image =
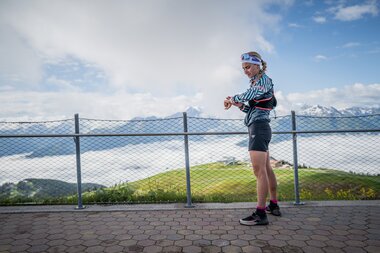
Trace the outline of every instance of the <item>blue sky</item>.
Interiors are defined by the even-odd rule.
[[[268,75],[273,79],[279,103],[278,114],[289,114],[292,109],[297,111],[303,104],[331,106],[341,109],[354,106],[379,106],[380,96],[380,83],[378,71],[380,51],[380,4],[378,0],[362,1],[348,0],[336,1],[248,0],[226,1],[145,0],[137,1],[48,1],[44,0],[20,1],[2,0],[0,4],[0,104],[0,121],[72,118],[74,113],[79,113],[82,117],[112,119],[129,119],[136,116],[166,116],[193,106],[201,108],[208,115],[237,118],[243,116],[236,110],[224,111],[222,106],[224,97],[243,92],[248,88],[248,82],[242,72],[239,60],[241,53],[254,50],[259,52],[268,64]]]
[[[276,68],[276,73],[272,73],[280,80],[292,79],[280,86],[281,90],[289,92],[301,92],[323,88],[340,87],[358,82],[367,84],[379,82],[378,72],[380,48],[380,20],[378,15],[379,5],[376,1],[297,1],[284,12],[281,27],[282,31],[273,37],[273,43],[276,49],[276,54],[269,55],[273,68]],[[343,12],[347,15],[338,14]]]

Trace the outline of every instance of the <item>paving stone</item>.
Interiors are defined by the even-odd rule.
[[[137,243],[137,245],[145,247],[154,245],[156,242],[156,241],[148,239],[143,239],[145,240],[139,240]]]
[[[380,251],[380,246],[368,246],[364,248],[367,252],[372,253],[379,253]]]
[[[283,251],[282,252],[281,248],[273,246],[266,246],[262,248],[262,252],[265,253],[282,253]]]
[[[245,240],[237,239],[239,240],[232,240],[232,241],[230,240],[231,245],[240,246],[238,247],[248,246],[249,244],[249,242]]]
[[[288,245],[286,241],[274,239],[272,240],[268,240],[268,244],[271,246],[273,246],[280,247],[280,248],[285,246]]]
[[[238,223],[239,218],[247,214],[247,209],[206,210],[206,209],[146,211],[100,212],[67,212],[45,213],[0,214],[0,252],[211,252],[296,252],[354,252],[380,252],[380,207],[371,206],[371,212],[364,211],[363,206],[353,204],[350,208],[307,206],[282,208],[284,217],[271,217],[269,226],[254,227],[242,226]],[[366,219],[358,219],[363,216],[369,217]]]
[[[320,248],[312,246],[304,246],[306,247],[302,247],[302,250],[306,253],[324,253],[324,251]]]
[[[262,249],[260,247],[250,246],[246,246],[242,247],[242,252],[247,253],[262,253]]]
[[[34,245],[32,246],[25,251],[33,253],[36,252],[36,253],[38,252],[42,252],[48,249],[50,247],[47,245]]]
[[[174,245],[177,246],[183,247],[192,245],[193,243],[192,241],[183,239],[181,240],[175,241]]]
[[[316,240],[309,240],[305,242],[310,246],[317,247],[317,248],[321,248],[327,246],[324,242]]]
[[[53,253],[66,252],[67,248],[67,246],[61,245],[57,245],[59,246],[54,246],[49,248],[47,251],[49,253]]]
[[[192,245],[193,246],[187,246],[183,247],[182,252],[187,253],[200,253],[202,252],[202,248],[201,247]]]
[[[286,253],[303,253],[303,252],[302,248],[294,246],[288,245],[283,247],[282,248],[283,252]]]
[[[228,246],[226,246],[222,247],[222,252],[231,253],[239,253],[243,252],[241,248],[241,247],[230,245]]]
[[[367,252],[363,249],[358,247],[350,247],[352,246],[343,248],[343,251],[347,253],[363,253]]]
[[[143,252],[152,253],[157,253],[162,252],[162,247],[160,246],[153,245],[151,246],[145,247],[143,251]]]
[[[92,246],[87,248],[85,251],[86,252],[94,253],[99,252],[104,252],[105,248],[105,247],[97,245],[98,246]]]
[[[325,253],[344,253],[344,251],[342,249],[334,247],[328,246],[329,247],[324,247],[323,250]]]
[[[217,247],[222,247],[230,245],[230,241],[221,239],[216,239],[218,240],[212,240],[212,245],[219,246]]]
[[[83,253],[85,250],[87,248],[81,245],[74,245],[76,246],[67,247],[66,252],[73,253]]]
[[[291,246],[302,247],[300,248],[307,246],[307,245],[304,241],[296,240],[290,240],[286,242]]]
[[[167,253],[181,252],[182,248],[178,246],[167,246],[162,248],[162,252]]]
[[[32,247],[28,245],[14,245],[16,246],[12,246],[10,251],[13,252],[25,252],[30,248]]]
[[[156,245],[164,247],[171,246],[175,245],[174,244],[174,241],[168,240],[158,240],[157,242],[156,240]]]

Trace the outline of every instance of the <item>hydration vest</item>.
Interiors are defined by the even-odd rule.
[[[255,107],[259,109],[266,110],[271,110],[276,107],[277,103],[277,101],[274,95],[268,98],[255,100],[256,99],[253,99],[248,102],[250,107]]]

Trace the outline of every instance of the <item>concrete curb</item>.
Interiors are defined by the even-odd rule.
[[[15,206],[0,206],[0,213],[39,213],[46,212],[50,213],[61,212],[105,212],[128,211],[175,210],[210,209],[251,209],[256,206],[256,202],[238,202],[234,203],[195,203],[194,207],[188,208],[185,203],[159,204],[136,204],[114,205],[89,205],[82,209],[77,209],[76,206],[70,205],[57,205],[41,206],[37,205]],[[380,206],[380,200],[358,200],[354,201],[314,201],[306,202],[301,205],[296,205],[291,202],[281,202],[281,208],[287,208],[296,207],[300,208],[307,207],[319,207],[323,206],[330,207],[353,206]]]

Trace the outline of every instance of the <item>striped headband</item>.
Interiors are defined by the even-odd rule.
[[[252,56],[247,53],[241,55],[241,60],[244,64],[244,62],[259,65],[261,66],[261,59],[255,56]]]

